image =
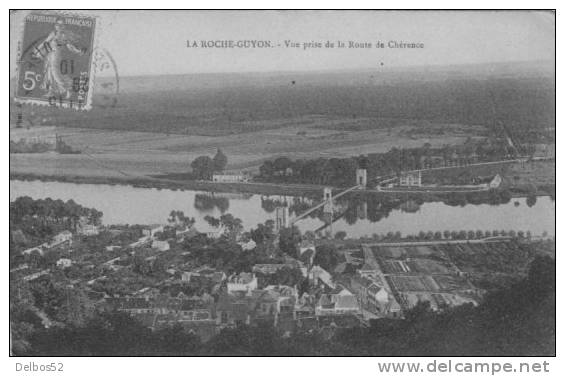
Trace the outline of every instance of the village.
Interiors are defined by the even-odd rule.
[[[322,239],[296,233],[296,229],[277,233],[272,223],[258,226],[257,230],[243,232],[237,218],[227,215],[217,220],[217,232],[198,233],[193,222],[182,213],[173,211],[167,223],[151,226],[125,225],[104,226],[91,223],[85,218],[80,218],[74,229],[59,232],[46,242],[24,250],[11,264],[10,281],[32,285],[45,279],[73,298],[74,310],[80,311],[87,307],[98,312],[111,311],[126,312],[152,330],[179,325],[206,342],[225,329],[268,322],[284,337],[299,332],[319,332],[330,337],[341,328],[368,327],[372,319],[402,319],[406,312],[425,301],[435,311],[466,304],[477,306],[486,292],[485,288],[476,285],[463,256],[485,251],[507,255],[531,253],[531,239],[488,233],[480,239],[434,239],[415,241],[408,239],[380,242],[348,242],[339,244],[332,239]],[[38,307],[38,315],[45,327],[66,325],[59,320],[48,315]],[[22,236],[21,230],[16,230],[11,237]],[[519,257],[525,264],[528,257]],[[464,260],[457,265],[453,260]]]

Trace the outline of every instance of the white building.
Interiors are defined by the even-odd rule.
[[[315,264],[308,272],[308,277],[311,282],[316,286],[321,282],[327,286],[331,288],[336,288],[335,283],[333,282],[331,274],[319,266]]]
[[[421,173],[419,170],[418,172],[408,173],[403,173],[401,174],[399,182],[400,186],[421,186],[422,182],[421,181]]]
[[[170,246],[168,241],[165,241],[153,240],[152,244],[152,248],[158,249],[160,251],[166,251],[170,249]]]
[[[224,183],[245,182],[249,181],[249,177],[247,175],[241,174],[213,174],[212,179],[213,182]]]
[[[71,266],[72,265],[72,261],[70,259],[64,258],[60,258],[56,263],[57,266],[59,267],[66,268]]]
[[[50,245],[55,246],[68,241],[68,242],[72,243],[72,238],[73,236],[71,232],[67,230],[66,230],[62,232],[54,236],[54,237]]]
[[[317,316],[331,315],[354,314],[358,314],[360,311],[358,303],[356,297],[353,295],[322,294],[316,306],[315,311]]]
[[[152,225],[142,230],[142,234],[145,236],[153,238],[155,237],[157,233],[165,231],[164,230],[164,226],[162,225],[157,225],[159,224],[155,225]]]
[[[256,276],[252,273],[239,273],[241,274],[230,277],[227,284],[228,293],[243,292],[247,294],[251,294],[251,291],[256,290],[258,286],[258,282]]]
[[[83,224],[79,226],[78,225],[77,232],[78,234],[88,236],[92,236],[100,234],[99,233],[99,227],[91,224]]]
[[[43,248],[40,246],[36,247],[34,247],[27,249],[22,252],[23,254],[30,255],[35,252],[39,253],[38,254],[43,256],[44,252]]]
[[[495,189],[499,187],[502,181],[501,175],[497,174],[496,175],[493,179],[488,185],[489,189]]]

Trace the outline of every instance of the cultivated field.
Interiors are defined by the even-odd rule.
[[[178,135],[149,132],[120,131],[59,127],[37,127],[12,129],[9,136],[13,140],[38,137],[53,140],[56,134],[62,136],[66,143],[84,153],[75,155],[41,154],[10,154],[11,171],[23,173],[45,173],[45,169],[56,174],[97,176],[120,175],[119,171],[138,176],[187,172],[192,160],[201,155],[213,156],[219,147],[229,158],[228,168],[232,170],[256,169],[264,160],[284,155],[299,158],[337,157],[354,156],[364,153],[386,152],[393,145],[405,147],[415,147],[427,142],[438,146],[445,143],[458,144],[474,134],[478,127],[465,128],[459,125],[442,125],[447,133],[416,139],[406,136],[405,132],[418,125],[399,125],[394,128],[378,128],[371,130],[356,130],[355,125],[372,121],[371,119],[341,119],[318,116],[312,116],[295,121],[277,122],[277,126],[254,132],[219,136]],[[351,123],[354,130],[349,131],[325,129],[325,125],[339,124],[341,128]]]

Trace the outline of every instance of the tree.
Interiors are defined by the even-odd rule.
[[[531,194],[530,196],[529,194],[526,200],[526,203],[528,207],[532,207],[536,204],[537,200],[537,196],[535,194]]]
[[[242,220],[233,216],[233,215],[228,213],[220,216],[220,223],[224,231],[224,235],[230,238],[235,241],[239,236],[243,230]]]
[[[179,225],[183,225],[187,227],[191,227],[195,224],[195,219],[190,217],[185,216],[184,212],[179,210],[172,210],[169,215],[169,216],[167,220],[169,223]]]
[[[315,232],[308,230],[310,231],[306,231],[303,235],[303,239],[309,241],[313,242],[316,238],[316,236]]]
[[[216,228],[220,228],[223,230],[222,235],[227,237],[235,241],[243,231],[243,227],[241,219],[235,217],[231,214],[227,213],[229,214],[221,215],[219,219],[208,215],[204,218],[207,223],[211,226]]]
[[[214,161],[210,157],[206,156],[201,156],[193,160],[191,164],[192,169],[194,174],[198,179],[205,180],[211,180],[214,170]]]
[[[298,255],[298,246],[302,239],[300,231],[296,226],[293,226],[289,228],[284,228],[280,230],[279,235],[280,235],[279,244],[280,250],[297,259]]]
[[[333,245],[321,245],[316,248],[316,253],[314,257],[313,264],[318,265],[327,271],[333,271],[339,262],[340,258],[338,253],[336,249]]]
[[[220,220],[212,216],[208,215],[207,214],[204,218],[205,221],[212,227],[217,228],[219,227],[221,223]]]
[[[223,171],[227,165],[228,161],[228,159],[226,155],[220,150],[222,149],[217,149],[217,152],[213,159],[214,167],[214,171],[219,172]]]
[[[274,225],[271,220],[264,223],[266,224],[258,224],[256,229],[250,229],[250,235],[251,239],[257,244],[264,244],[268,243],[274,239]]]
[[[286,170],[292,166],[292,162],[289,158],[285,157],[280,157],[274,160],[273,164],[274,170],[275,170],[285,176],[286,176]]]
[[[347,233],[344,231],[338,231],[334,236],[335,239],[339,240],[343,240],[347,237]]]

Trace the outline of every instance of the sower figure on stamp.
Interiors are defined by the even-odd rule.
[[[63,53],[65,49],[82,56],[86,53],[86,49],[80,49],[75,46],[79,38],[75,33],[66,29],[63,20],[60,19],[55,22],[54,30],[49,35],[40,45],[46,53],[45,57],[38,48],[35,52],[35,56],[44,59],[44,73],[43,80],[40,87],[48,92],[43,97],[51,97],[64,95],[66,99],[70,99],[73,82],[71,77],[66,74],[68,72],[62,72],[61,64]]]

